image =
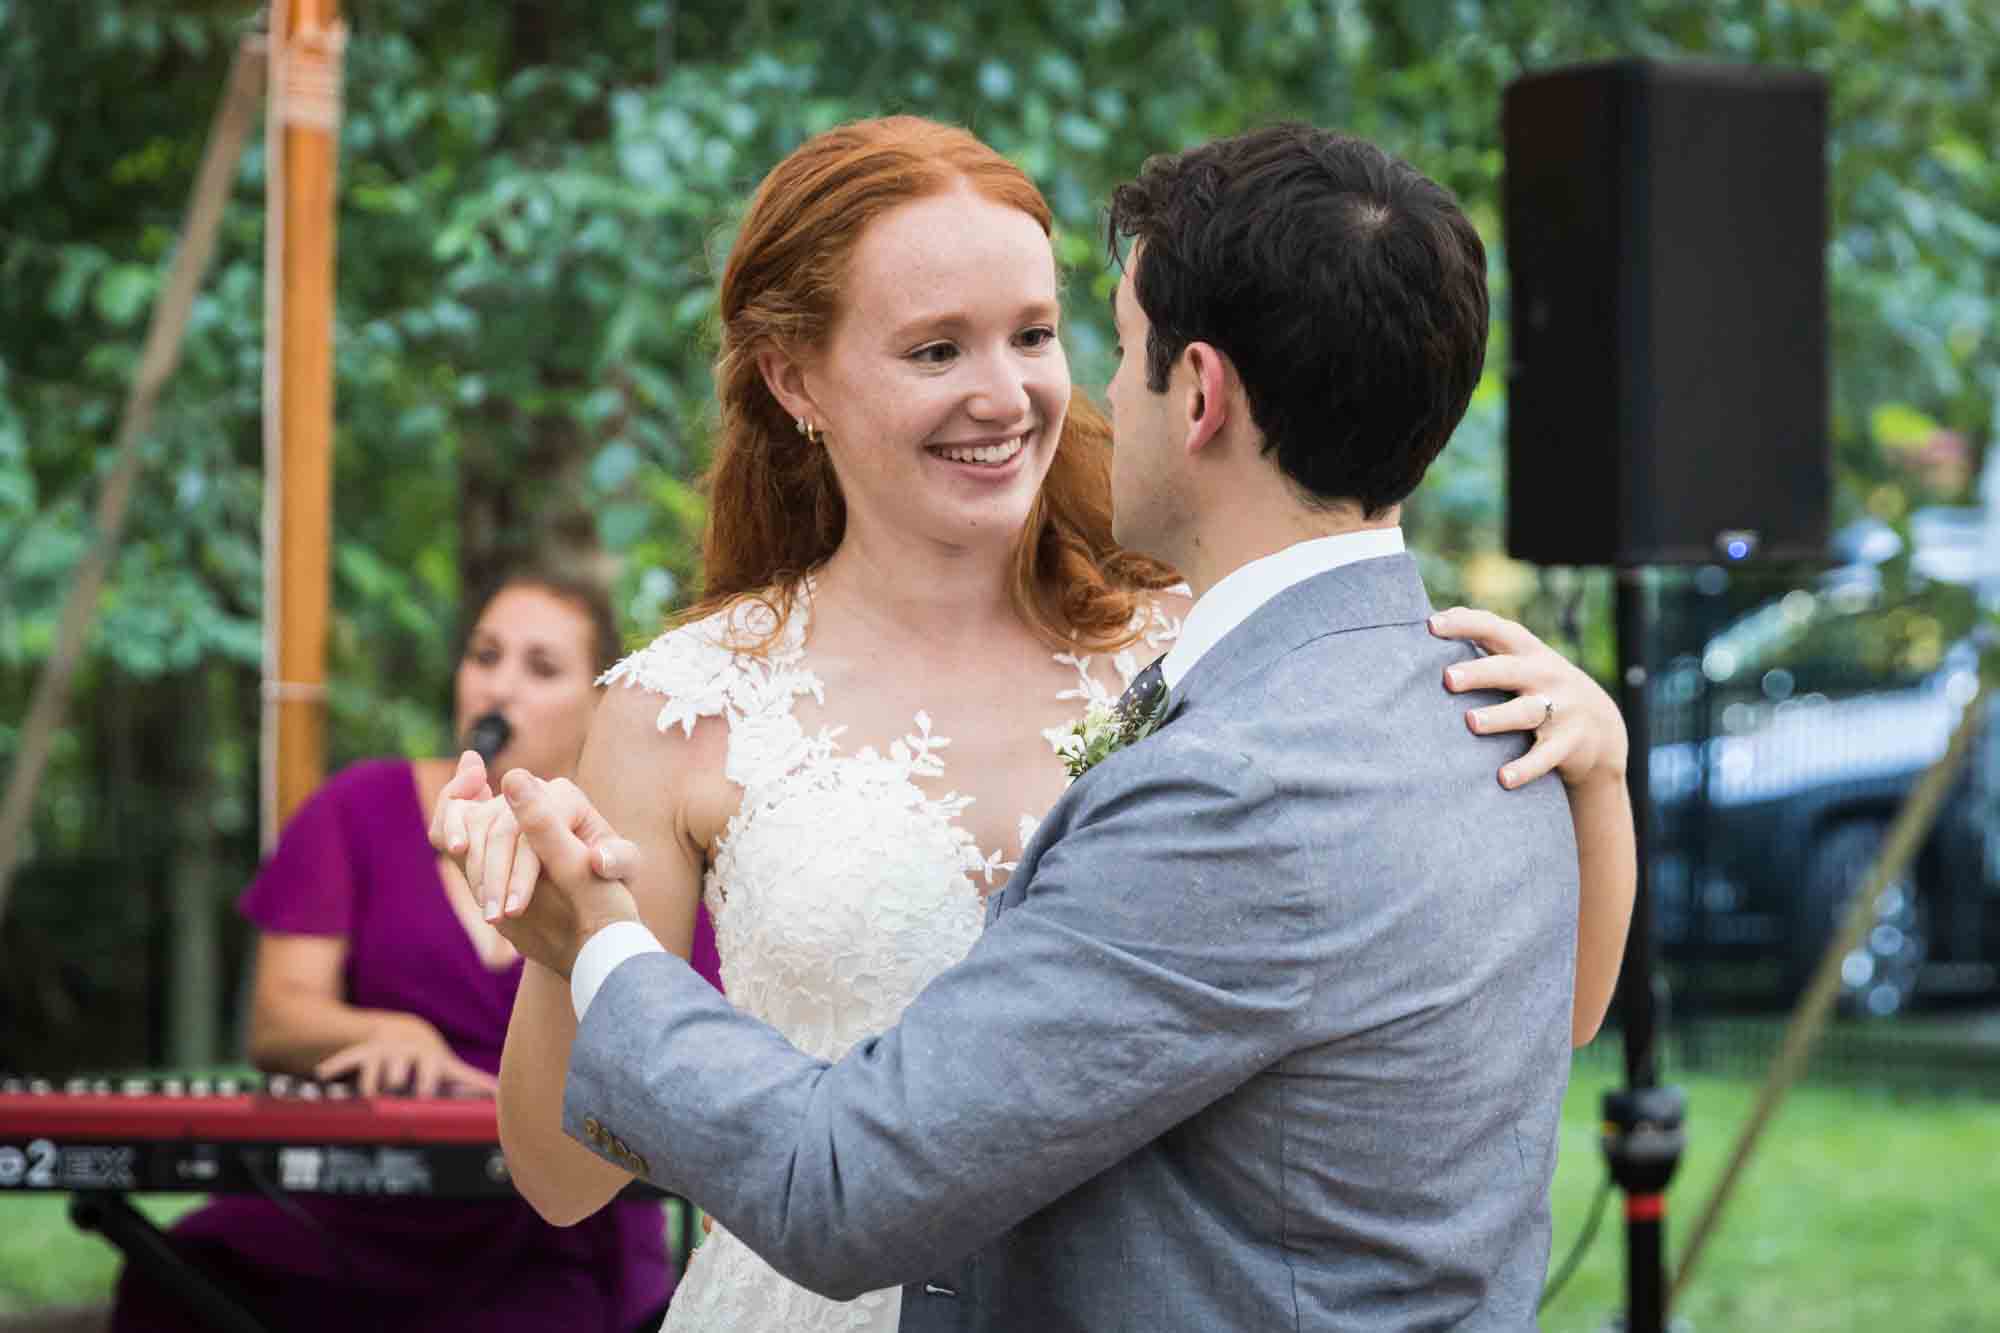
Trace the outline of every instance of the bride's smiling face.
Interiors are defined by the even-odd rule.
[[[1051,245],[1033,216],[962,189],[900,205],[869,224],[856,245],[828,344],[793,378],[820,429],[848,508],[848,533],[883,531],[912,535],[949,547],[1011,543],[1025,522],[1055,451],[1072,386],[1058,335],[1058,289]]]

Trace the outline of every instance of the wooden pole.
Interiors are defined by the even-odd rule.
[[[331,529],[330,493],[333,386],[334,211],[344,30],[337,0],[274,0],[270,13],[271,91],[267,141],[273,170],[266,261],[267,305],[266,388],[266,656],[264,688],[262,836],[268,849],[286,820],[321,782],[325,768],[323,736]]]

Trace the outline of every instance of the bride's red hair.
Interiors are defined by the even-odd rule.
[[[1053,213],[1022,170],[963,129],[915,117],[895,116],[846,124],[809,139],[766,175],[751,202],[720,286],[721,346],[715,369],[720,431],[708,480],[702,597],[681,619],[694,620],[750,596],[769,603],[783,626],[801,577],[828,560],[842,539],[847,509],[825,449],[808,445],[767,387],[757,364],[760,351],[774,344],[796,355],[822,347],[833,325],[857,240],[872,221],[897,206],[965,185],[992,201],[1027,212],[1049,234]],[[1111,537],[1110,424],[1083,393],[1073,390],[1058,448],[1015,547],[1011,593],[1018,614],[1054,647],[1099,650],[1124,644],[1142,592],[1178,581],[1166,566],[1118,547]]]

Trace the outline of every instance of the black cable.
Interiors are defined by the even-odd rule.
[[[1601,1224],[1605,1207],[1612,1189],[1612,1181],[1608,1173],[1603,1179],[1592,1202],[1583,1229],[1562,1264],[1546,1285],[1537,1306],[1538,1313],[1551,1303],[1574,1274]]]

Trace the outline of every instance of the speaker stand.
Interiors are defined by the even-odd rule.
[[[1626,1087],[1604,1094],[1602,1147],[1613,1180],[1624,1194],[1627,1243],[1625,1333],[1666,1333],[1668,1287],[1664,1264],[1665,1191],[1677,1167],[1684,1143],[1684,1096],[1678,1087],[1658,1086],[1655,1041],[1657,1004],[1650,885],[1650,775],[1651,745],[1647,703],[1646,632],[1648,583],[1644,567],[1620,567],[1616,572],[1616,631],[1621,703],[1628,732],[1628,780],[1637,840],[1637,871],[1632,914],[1621,971],[1620,996]]]

